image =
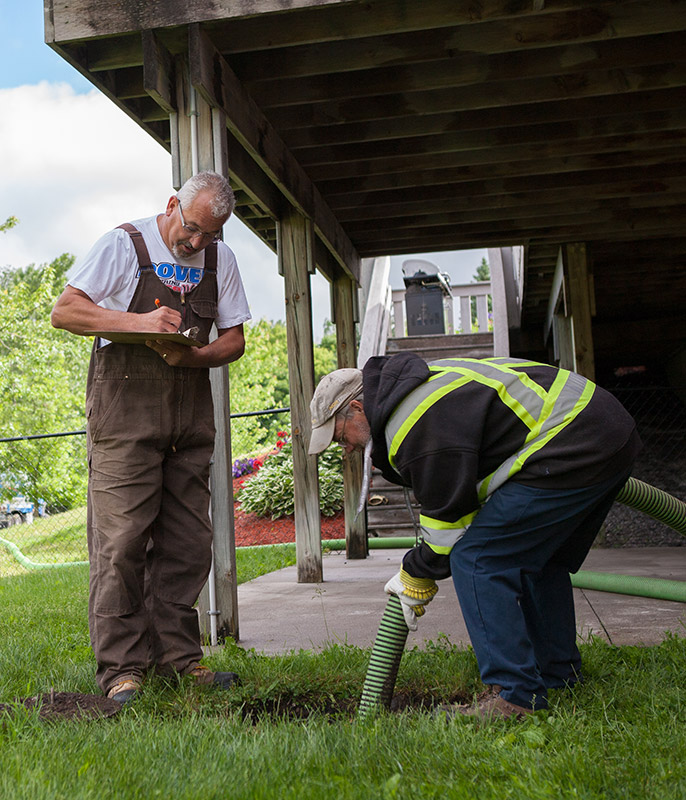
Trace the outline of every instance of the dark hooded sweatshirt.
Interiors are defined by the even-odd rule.
[[[395,455],[395,469],[389,462],[385,432],[387,422],[401,401],[430,377],[429,366],[416,354],[402,353],[390,357],[382,356],[369,359],[363,370],[364,410],[370,425],[373,444],[372,461],[388,481],[412,488],[424,516],[453,523],[480,508],[476,485],[522,447],[529,429],[499,397],[495,389],[477,381],[470,381],[449,392],[425,411],[412,426]],[[524,462],[522,469],[509,479],[530,486],[553,489],[574,489],[598,484],[628,469],[641,447],[633,419],[612,395],[596,386],[589,402],[573,421]],[[445,578],[450,574],[448,555],[435,553],[425,542],[405,555],[404,568],[415,577]],[[545,391],[549,390],[560,370],[548,365],[514,361],[508,367],[524,372]]]

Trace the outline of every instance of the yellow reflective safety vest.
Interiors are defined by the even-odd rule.
[[[546,479],[565,485],[565,470],[580,470],[603,457],[594,455],[594,449],[565,433],[593,399],[597,386],[578,374],[529,361],[511,358],[445,359],[428,364],[428,377],[398,403],[385,421],[384,432],[388,464],[399,476],[399,482],[412,486],[422,508],[420,519],[424,540],[436,554],[447,554],[465,532],[491,494],[508,480],[521,479],[534,483]],[[563,440],[565,445],[557,447],[555,442]],[[578,474],[572,481],[580,482]]]

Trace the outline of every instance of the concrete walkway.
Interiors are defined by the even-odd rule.
[[[258,578],[238,587],[240,646],[267,654],[278,654],[302,649],[318,651],[332,643],[371,647],[375,640],[387,599],[383,591],[384,584],[399,568],[404,550],[371,550],[368,559],[348,561],[343,551],[323,556],[324,581],[319,584],[297,584],[296,567],[290,567]],[[596,591],[574,589],[578,632],[582,640],[594,635],[614,644],[656,644],[662,641],[667,630],[686,638],[686,604]],[[686,581],[686,547],[674,548],[599,549],[590,552],[583,569],[628,575],[654,577]],[[408,646],[422,646],[445,635],[454,644],[468,644],[469,640],[451,581],[441,581],[439,592],[430,605],[416,632],[409,634]]]

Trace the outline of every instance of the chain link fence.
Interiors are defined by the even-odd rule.
[[[615,395],[635,419],[644,446],[632,471],[632,476],[665,491],[681,500],[686,502],[686,407],[681,398],[686,398],[686,388],[617,385],[605,387]],[[614,547],[685,546],[686,539],[678,532],[641,512],[615,502],[596,541],[599,546]]]
[[[87,465],[85,431],[0,439],[0,577],[24,572],[28,569],[47,569],[87,560],[86,519]],[[636,420],[645,446],[632,473],[638,478],[686,501],[686,410],[677,391],[668,387],[625,388],[609,387]],[[686,541],[679,533],[640,512],[615,503],[596,543],[606,547],[683,546]],[[234,417],[287,412],[287,408],[269,412],[252,412]]]

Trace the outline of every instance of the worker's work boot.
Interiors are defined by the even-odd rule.
[[[461,716],[474,717],[486,722],[496,719],[508,719],[513,718],[520,719],[532,713],[532,709],[520,706],[510,702],[501,697],[500,694],[491,693],[477,700],[473,705],[463,705],[459,704],[438,706],[433,713],[437,717],[445,717],[446,722]]]
[[[127,678],[117,682],[111,686],[107,693],[107,698],[115,701],[123,706],[129,703],[141,689],[141,683],[133,678]]]
[[[202,665],[198,665],[186,674],[192,677],[198,685],[214,685],[224,689],[229,689],[239,683],[239,676],[233,672],[212,671],[207,667]]]

